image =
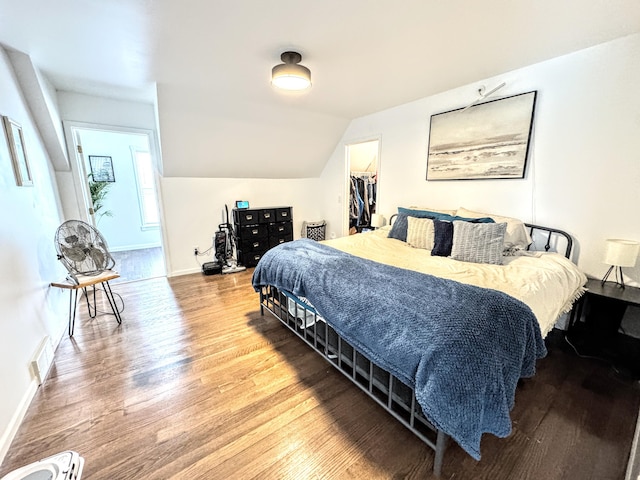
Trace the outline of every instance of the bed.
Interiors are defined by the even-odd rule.
[[[512,431],[509,413],[513,406],[517,381],[534,375],[536,361],[547,353],[543,340],[561,314],[569,312],[574,301],[582,294],[586,278],[569,259],[572,243],[570,235],[558,230],[526,224],[517,225],[527,249],[510,244],[514,228],[496,216],[484,227],[468,216],[414,217],[404,209],[393,227],[319,243],[303,239],[273,248],[261,260],[253,274],[253,286],[260,294],[261,313],[268,311],[435,451],[433,473],[440,475],[446,446],[450,437],[473,457],[480,460],[480,439],[485,432],[505,438]],[[447,228],[503,231],[498,240],[500,256],[496,263],[454,260],[460,249],[446,256],[433,254],[433,243],[422,249],[410,241],[418,223],[417,218],[434,220],[437,247],[439,222],[451,223]],[[542,252],[531,251],[539,245]]]

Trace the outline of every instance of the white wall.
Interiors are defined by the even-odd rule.
[[[4,277],[0,285],[0,424],[0,462],[4,456],[17,427],[37,387],[29,369],[30,360],[44,337],[49,335],[54,347],[66,328],[68,296],[63,292],[49,287],[50,282],[64,277],[66,273],[57,259],[53,239],[62,218],[54,176],[49,160],[10,65],[5,50],[0,47],[0,114],[9,116],[22,126],[34,183],[33,187],[17,187],[4,134],[0,134],[0,245],[0,269]]]
[[[350,125],[326,166],[322,176],[322,190],[327,192],[322,213],[334,225],[341,225],[342,207],[337,200],[344,187],[344,144],[368,136],[381,135],[380,178],[378,194],[379,211],[389,217],[398,206],[416,204],[445,208],[466,208],[515,216],[525,221],[564,229],[576,238],[576,261],[586,273],[600,278],[607,267],[601,263],[605,238],[616,237],[640,240],[640,224],[636,210],[640,202],[640,93],[640,61],[640,34],[631,36],[511,72],[354,120]],[[500,91],[501,97],[537,89],[538,94],[531,151],[525,179],[427,182],[425,178],[430,115],[465,106],[473,100],[480,84],[490,88],[503,81],[508,84]],[[636,282],[640,281],[640,266],[624,271]]]
[[[151,130],[156,130],[155,108],[154,104],[119,100],[63,91],[59,91],[57,95],[60,114],[62,120],[67,120],[106,125],[121,126]]]
[[[167,240],[165,247],[169,252],[170,260],[169,275],[176,275],[200,271],[200,263],[211,261],[214,256],[194,258],[193,249],[196,245],[202,251],[211,246],[213,236],[219,224],[225,222],[224,209],[225,203],[229,208],[230,222],[232,222],[231,210],[237,200],[248,200],[251,207],[286,206],[293,206],[294,237],[299,239],[303,220],[312,221],[321,220],[320,212],[319,179],[246,179],[162,178],[161,185]]]

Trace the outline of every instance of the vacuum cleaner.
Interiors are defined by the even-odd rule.
[[[218,225],[218,231],[214,234],[213,242],[214,256],[215,260],[211,262],[205,262],[202,266],[202,270],[205,275],[211,275],[220,273],[225,274],[240,272],[246,270],[246,267],[238,264],[234,256],[233,228],[229,220],[229,214],[227,205],[225,205],[226,218],[226,222]]]
[[[226,222],[219,225],[214,237],[214,248],[216,261],[221,265],[221,273],[224,274],[236,273],[246,270],[246,267],[238,264],[234,256],[233,228],[229,220],[229,213],[227,205],[225,203]]]

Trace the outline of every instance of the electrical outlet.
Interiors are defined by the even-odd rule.
[[[199,254],[199,250],[198,246],[195,246],[194,249],[194,256],[200,255]]]

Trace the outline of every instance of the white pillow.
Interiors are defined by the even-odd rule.
[[[407,230],[407,236],[406,240],[407,244],[415,248],[419,248],[423,249],[432,250],[434,246],[434,224],[432,219],[412,217],[408,216],[407,219],[408,223]]]
[[[472,218],[490,217],[497,223],[507,223],[506,232],[504,238],[504,249],[521,248],[526,249],[532,242],[528,229],[522,221],[515,218],[473,211],[460,207],[457,211],[456,215],[461,217]]]
[[[502,255],[506,223],[474,223],[462,221],[454,221],[452,248],[450,257],[453,259],[467,262],[502,265]]]

